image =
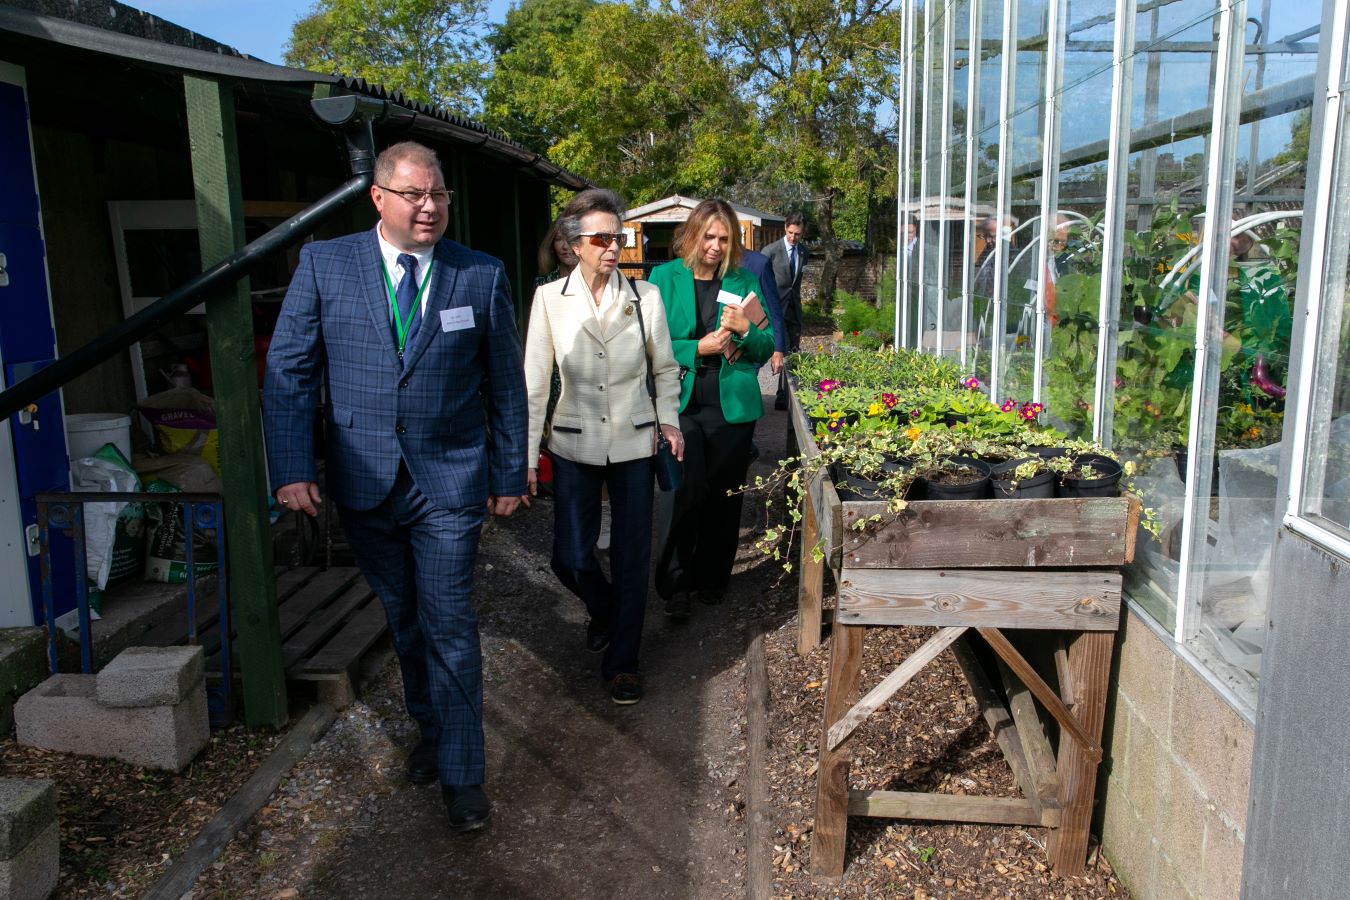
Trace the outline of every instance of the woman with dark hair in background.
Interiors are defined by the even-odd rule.
[[[661,290],[675,356],[683,371],[679,423],[685,439],[684,484],[672,497],[662,496],[656,587],[666,601],[666,614],[679,621],[689,617],[693,591],[708,605],[721,602],[728,584],[738,541],[743,495],[727,493],[742,486],[750,459],[754,422],[764,413],[756,369],[772,355],[775,344],[771,325],[761,329],[750,322],[738,303],[751,293],[763,295],[758,278],[739,265],[742,252],[738,217],[725,200],[701,201],[675,235],[674,249],[679,258],[654,269],[650,280]]]
[[[585,643],[588,651],[604,653],[600,669],[615,704],[636,704],[643,694],[638,655],[650,574],[654,464],[657,424],[679,458],[684,444],[676,423],[679,383],[660,295],[651,284],[625,279],[616,267],[626,236],[621,227],[625,204],[612,190],[588,189],[575,197],[556,224],[557,235],[576,258],[576,268],[565,277],[539,287],[535,292],[525,347],[525,372],[529,404],[528,459],[536,461],[544,433],[550,377],[556,361],[562,390],[551,418],[548,445],[554,464],[555,526],[551,567],[562,583],[585,603],[590,616]],[[608,487],[613,525],[609,580],[601,570],[594,550],[600,527],[601,487]],[[657,397],[648,396],[646,379],[650,359]],[[537,469],[529,469],[530,494],[537,490]]]

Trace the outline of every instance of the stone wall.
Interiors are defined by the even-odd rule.
[[[1118,640],[1116,690],[1108,716],[1108,757],[1104,765],[1104,804],[1099,812],[1104,852],[1134,897],[1217,899],[1239,898],[1254,729],[1131,610]]]

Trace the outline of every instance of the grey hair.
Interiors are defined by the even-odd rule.
[[[574,245],[579,241],[582,228],[581,219],[588,214],[595,212],[612,213],[622,225],[627,212],[625,203],[617,193],[609,189],[601,188],[589,188],[578,193],[566,206],[556,224],[557,232],[569,247]]]
[[[374,168],[373,177],[376,184],[388,184],[399,162],[407,160],[416,165],[441,171],[440,161],[435,151],[425,145],[412,141],[404,141],[389,146],[378,155]]]

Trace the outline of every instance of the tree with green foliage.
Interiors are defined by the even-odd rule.
[[[543,0],[524,0],[488,41],[499,52],[483,110],[485,121],[549,156],[550,160],[598,183],[616,188],[634,205],[677,192],[706,195],[719,194],[756,160],[759,146],[754,110],[739,98],[726,70],[708,55],[702,35],[683,16],[642,3],[600,3],[572,0],[557,4]]]
[[[402,92],[412,100],[436,104],[465,115],[476,112],[487,67],[477,32],[486,19],[487,0],[319,0],[307,16],[295,23],[284,56],[288,65],[362,78]]]
[[[847,207],[868,207],[880,195],[894,194],[894,144],[884,138],[876,116],[885,101],[892,97],[899,60],[900,0],[680,0],[678,10],[699,28],[716,60],[725,64],[757,104],[770,152],[765,161],[778,168],[773,177],[793,192],[789,205],[802,207],[814,221],[825,249],[820,294],[827,301],[833,294],[839,253],[836,241],[836,215]]]

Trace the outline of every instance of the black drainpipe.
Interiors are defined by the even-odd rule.
[[[0,394],[0,419],[9,417],[159,329],[165,323],[195,307],[207,295],[248,275],[262,260],[303,240],[331,215],[367,193],[372,181],[375,156],[373,130],[374,123],[412,113],[381,100],[362,96],[346,95],[310,101],[314,114],[326,124],[343,129],[347,143],[352,177],[326,196],[210,268],[76,350],[62,357]]]

